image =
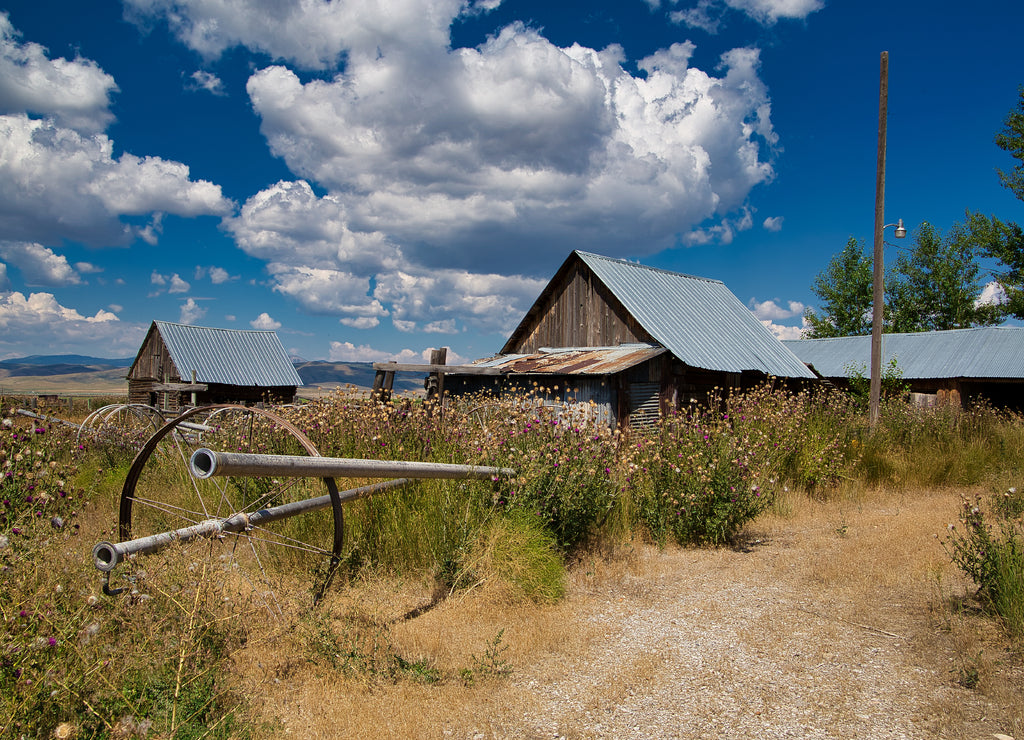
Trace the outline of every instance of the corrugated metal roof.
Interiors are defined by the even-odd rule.
[[[1024,378],[1024,327],[979,327],[975,328],[902,334],[882,334],[882,362],[884,368],[895,356],[898,369],[906,379],[973,378]],[[867,374],[870,363],[870,335],[821,339],[788,340],[783,343],[803,361],[812,365],[825,378],[849,377],[848,367],[852,365]]]
[[[812,378],[814,374],[757,319],[749,309],[720,281],[686,275],[578,251],[577,254],[609,289],[646,331],[680,360],[693,367],[726,372],[759,371],[773,376]]]
[[[226,384],[241,386],[303,386],[302,382],[275,332],[269,331],[215,329],[160,321],[154,321],[156,326],[182,379],[186,381],[190,380],[194,369],[197,382]]]
[[[629,344],[613,347],[562,348],[526,354],[499,355],[495,357],[477,361],[474,365],[497,368],[505,373],[512,374],[604,375],[617,373],[665,353],[665,348],[644,344]]]

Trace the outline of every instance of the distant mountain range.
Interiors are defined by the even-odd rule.
[[[111,371],[122,370],[127,372],[135,358],[108,359],[79,355],[35,355],[27,357],[4,360],[0,361],[0,377],[47,377],[73,375],[102,374],[110,378]],[[375,375],[372,363],[362,362],[345,362],[307,361],[296,358],[294,362],[298,374],[306,386],[337,386],[351,385],[367,388],[372,387]],[[416,374],[396,375],[394,387],[395,391],[414,391],[423,389],[423,377]]]
[[[371,362],[348,362],[306,361],[295,364],[296,370],[306,386],[323,386],[352,385],[365,388],[372,388],[376,373]],[[406,373],[396,375],[393,388],[396,391],[422,391],[424,387],[423,381],[425,375]]]
[[[105,371],[130,367],[135,358],[107,359],[78,355],[35,355],[27,357],[0,361],[0,369],[4,370],[8,376],[43,376],[64,375]]]

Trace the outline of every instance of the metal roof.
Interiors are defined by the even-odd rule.
[[[578,251],[578,255],[648,333],[681,361],[693,367],[726,372],[758,371],[778,377],[814,378],[813,373],[720,281],[686,275]]]
[[[196,382],[225,384],[240,386],[303,386],[302,382],[275,332],[269,331],[216,329],[160,321],[153,321],[182,380],[191,380],[193,370]]]
[[[905,379],[980,378],[1001,379],[1024,378],[1024,327],[978,327],[966,329],[882,335],[882,365],[887,365],[895,356],[897,368]],[[838,337],[840,338],[789,340],[782,342],[803,361],[812,365],[825,378],[849,377],[849,365],[858,368],[866,375],[870,366],[870,336]]]
[[[614,347],[595,347],[544,349],[537,353],[500,355],[471,363],[478,366],[497,368],[504,374],[604,375],[620,372],[666,352],[665,348],[644,344],[627,344]]]

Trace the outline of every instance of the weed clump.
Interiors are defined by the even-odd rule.
[[[992,496],[987,503],[980,494],[971,499],[961,499],[960,528],[953,524],[944,545],[953,563],[978,586],[978,595],[987,607],[1002,619],[1008,633],[1019,639],[1024,637],[1024,520],[1020,517],[1024,507],[1024,497],[1013,487],[1001,495]]]

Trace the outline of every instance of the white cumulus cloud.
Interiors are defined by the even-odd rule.
[[[801,339],[804,331],[807,327],[806,322],[802,322],[800,326],[789,326],[777,324],[770,320],[762,320],[762,322],[779,340]]]
[[[984,285],[981,292],[974,302],[975,309],[981,306],[995,306],[1002,305],[1008,302],[1008,297],[1004,288],[997,281],[990,281]]]
[[[766,25],[771,25],[781,19],[802,19],[824,7],[822,0],[724,0],[730,7],[745,13],[756,20]]]
[[[356,345],[350,342],[331,341],[328,360],[335,362],[385,362],[392,361],[413,364],[428,364],[432,353],[437,348],[431,347],[419,352],[406,348],[397,353],[373,348],[369,345]],[[466,359],[449,349],[447,353],[446,364],[463,364]]]
[[[318,204],[320,212],[331,210],[333,229],[401,245],[405,259],[423,265],[460,263],[472,269],[495,264],[507,269],[578,242],[608,251],[642,248],[657,252],[707,222],[741,208],[751,188],[772,178],[773,170],[761,151],[775,144],[767,92],[757,74],[758,52],[739,48],[722,56],[723,77],[713,77],[687,64],[693,46],[680,44],[640,61],[647,77],[633,77],[622,69],[621,51],[556,47],[533,30],[513,24],[481,47],[412,58],[405,52],[355,62],[332,82],[318,80],[303,84],[293,72],[281,66],[264,69],[249,79],[248,90],[271,148],[299,174],[326,186],[332,194]],[[267,242],[245,242],[259,199],[252,199],[234,227],[246,250],[259,257]],[[317,249],[318,235],[280,229],[323,256],[334,246]],[[267,192],[264,200],[280,199],[281,185]]]
[[[223,96],[227,94],[222,80],[214,74],[203,70],[198,70],[190,76],[189,88],[193,90],[204,90],[216,96]]]
[[[206,308],[199,305],[194,299],[190,297],[181,304],[179,318],[179,323],[186,324],[194,324],[205,316],[207,312]]]
[[[806,307],[802,302],[794,301],[787,301],[786,306],[782,306],[773,300],[769,300],[761,302],[751,299],[749,306],[756,317],[762,320],[783,320],[803,315]]]
[[[126,151],[115,158],[113,142],[102,132],[114,119],[109,110],[111,95],[118,90],[113,78],[90,59],[49,59],[47,50],[38,44],[21,41],[7,14],[0,12],[0,232],[5,239],[53,245],[68,240],[103,246],[129,244],[137,238],[154,245],[158,241],[163,213],[187,216],[230,214],[235,205],[223,196],[219,186],[204,180],[192,180],[187,165],[153,156],[138,156]],[[148,217],[150,223],[140,223],[140,217]]]
[[[720,30],[725,16],[729,10],[741,12],[764,26],[771,26],[782,19],[799,20],[824,7],[822,0],[699,0],[696,5],[670,12],[669,17],[675,22],[713,34]]]
[[[380,324],[380,320],[375,316],[360,316],[358,317],[347,317],[339,319],[340,323],[351,328],[360,329],[371,329],[376,327]]]
[[[273,331],[278,329],[282,326],[281,322],[275,320],[266,312],[261,312],[257,318],[249,322],[251,327],[258,330],[268,330]]]
[[[400,42],[432,47],[447,44],[449,24],[459,13],[496,7],[497,2],[490,0],[475,3],[462,0],[366,0],[362,2],[339,0],[293,0],[277,2],[260,0],[125,0],[129,16],[143,23],[155,18],[165,19],[181,42],[208,58],[214,58],[236,46],[244,46],[310,70],[334,67],[344,55],[356,53],[374,55],[378,47]]]
[[[771,100],[759,73],[759,50],[739,47],[726,52],[711,73],[692,65],[693,43],[676,43],[636,62],[642,73],[631,74],[622,47],[557,46],[536,29],[512,22],[475,48],[453,47],[450,30],[461,14],[485,11],[496,4],[450,0],[367,0],[361,3],[302,0],[270,4],[256,0],[128,0],[132,14],[146,22],[165,19],[181,42],[210,59],[241,45],[280,61],[252,74],[246,88],[270,148],[297,177],[255,193],[225,225],[245,253],[265,261],[276,290],[297,300],[306,311],[336,315],[348,327],[368,327],[388,316],[399,329],[448,333],[471,327],[504,332],[519,319],[557,263],[576,245],[611,255],[654,253],[677,245],[728,241],[754,223],[746,200],[753,188],[774,178],[772,160],[777,139],[771,121]],[[765,20],[796,16],[800,7],[780,2],[751,2],[742,10]],[[301,77],[291,67],[331,70],[332,76]]]
[[[220,267],[211,267],[209,271],[210,280],[213,284],[218,285],[238,278],[231,276],[229,272],[225,269]]]
[[[0,231],[9,239],[55,244],[66,238],[99,245],[126,244],[143,233],[140,228],[122,221],[121,216],[135,216],[157,211],[185,216],[226,215],[232,210],[232,203],[223,197],[220,187],[206,181],[191,181],[188,166],[154,157],[141,158],[125,153],[114,159],[112,141],[103,134],[84,135],[71,129],[61,128],[50,119],[32,119],[23,114],[0,115]]]
[[[453,318],[457,316],[465,324],[481,331],[506,333],[515,327],[546,284],[544,280],[442,269],[438,270],[422,270],[415,274],[402,271],[379,275],[374,296],[381,301],[392,305],[393,324],[402,331],[412,331],[418,328],[427,331],[450,333],[457,331]]]
[[[0,113],[6,114],[24,112],[53,117],[63,126],[87,132],[101,131],[114,119],[109,109],[111,95],[118,90],[113,78],[92,61],[79,58],[70,61],[63,58],[49,59],[45,48],[35,43],[19,41],[20,34],[13,27],[6,12],[0,12]]]
[[[51,293],[32,293],[27,296],[20,292],[13,292],[0,300],[0,356],[14,356],[21,346],[51,346],[63,352],[115,357],[132,354],[138,349],[147,327],[140,324],[125,324],[113,313],[101,309],[91,316],[81,314],[78,310],[61,305]]]
[[[368,345],[361,345],[357,346],[350,342],[331,341],[328,358],[332,362],[379,362],[394,361],[407,363],[420,362],[426,362],[429,358],[429,351],[418,353],[410,349],[404,349],[397,353],[375,349]]]
[[[190,289],[190,284],[175,273],[170,277],[170,284],[167,292],[171,294],[180,293],[187,293]]]
[[[29,286],[44,286],[55,287],[81,284],[82,280],[77,272],[68,262],[65,256],[56,254],[53,250],[38,243],[20,242],[0,242],[0,256],[20,271],[23,282]]]

